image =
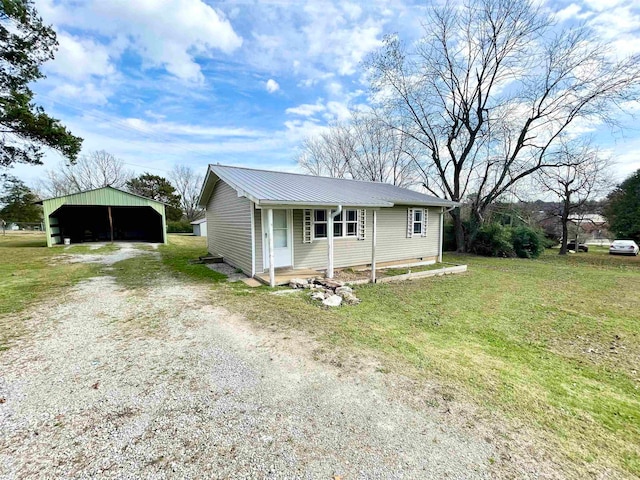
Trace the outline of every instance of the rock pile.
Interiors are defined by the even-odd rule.
[[[343,282],[324,278],[313,278],[308,280],[304,279],[291,279],[289,286],[294,289],[307,289],[311,290],[310,295],[312,299],[322,302],[324,306],[335,307],[339,306],[343,303],[347,305],[357,305],[362,301],[356,297],[351,287],[345,286]]]

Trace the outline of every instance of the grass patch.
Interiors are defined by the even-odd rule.
[[[157,276],[166,275],[197,282],[218,282],[226,280],[226,276],[209,268],[205,264],[191,263],[196,259],[207,254],[206,238],[174,234],[168,234],[168,244],[159,246],[157,251],[162,261],[150,261],[149,255],[142,255],[116,263],[110,273],[114,275],[120,284],[129,288],[143,288],[148,286]]]
[[[560,257],[555,249],[547,252],[538,260],[485,258],[466,255],[445,255],[445,262],[469,265],[469,273],[397,283],[357,286],[357,295],[364,301],[358,306],[326,311],[314,305],[304,296],[279,297],[256,292],[249,296],[229,295],[225,302],[261,323],[288,326],[310,332],[333,344],[382,354],[392,370],[427,379],[436,379],[443,388],[503,416],[514,425],[523,425],[534,434],[539,446],[562,458],[564,467],[576,477],[611,469],[618,476],[640,475],[640,375],[637,368],[640,357],[640,294],[640,257],[610,257],[606,248],[592,248],[590,252]]]
[[[12,233],[0,237],[0,350],[8,348],[11,341],[25,333],[24,319],[15,314],[31,305],[36,301],[61,294],[65,289],[83,279],[95,275],[98,270],[98,266],[87,264],[71,264],[55,261],[55,257],[60,253],[59,249],[46,247],[46,239],[44,234],[31,234]]]

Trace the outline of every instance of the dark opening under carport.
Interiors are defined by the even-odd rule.
[[[64,205],[52,214],[57,220],[61,238],[70,238],[71,243],[98,241],[128,241],[163,242],[163,228],[161,215],[151,207],[107,206],[92,206]]]

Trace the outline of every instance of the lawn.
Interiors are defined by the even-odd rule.
[[[204,266],[188,262],[206,252],[204,238],[171,235],[169,245],[158,248],[159,256],[141,256],[115,264],[111,273],[127,288],[143,287],[149,278],[159,275],[211,285],[211,300],[252,320],[276,328],[294,328],[311,333],[328,348],[371,354],[384,361],[384,370],[439,384],[449,396],[476,405],[513,428],[523,428],[550,456],[561,461],[566,475],[577,477],[590,475],[622,477],[640,475],[640,257],[610,257],[605,249],[593,248],[589,253],[559,257],[556,251],[548,251],[538,260],[480,258],[472,256],[446,255],[444,261],[469,265],[468,273],[405,282],[357,286],[357,295],[363,300],[361,305],[326,311],[310,301],[306,295],[273,296],[267,288],[250,289],[242,284],[218,283],[223,277]],[[21,330],[8,322],[15,312],[36,301],[55,294],[82,278],[100,272],[94,265],[51,264],[58,249],[42,248],[44,239],[36,236],[0,238],[0,342]]]
[[[446,255],[444,261],[469,264],[469,273],[399,283],[358,286],[357,292],[362,304],[325,312],[303,297],[277,297],[253,294],[252,302],[243,297],[236,305],[249,317],[270,324],[284,324],[309,331],[339,347],[355,348],[383,356],[390,370],[441,384],[450,394],[468,400],[531,432],[540,446],[563,463],[569,476],[582,476],[590,472],[616,472],[616,476],[640,475],[640,269],[640,257],[610,257],[605,249],[594,248],[589,253],[560,257],[553,249],[537,260],[484,258],[461,255]]]

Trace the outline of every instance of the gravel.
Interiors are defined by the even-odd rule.
[[[282,334],[254,329],[246,321],[207,301],[206,288],[159,278],[144,291],[125,291],[110,276],[101,276],[82,282],[61,298],[59,304],[40,305],[31,312],[33,334],[0,355],[0,427],[0,478],[335,478],[490,478],[494,446],[467,430],[443,424],[422,411],[400,402],[378,382],[341,374],[339,369],[311,359],[300,344],[281,349]]]

